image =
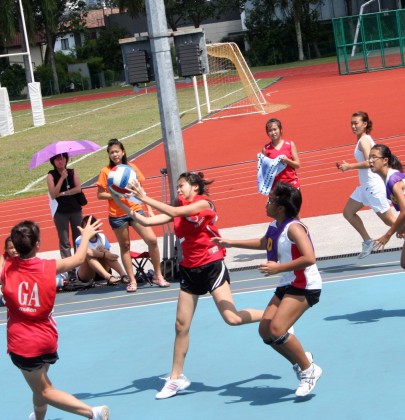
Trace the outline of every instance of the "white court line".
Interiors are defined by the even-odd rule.
[[[47,125],[53,125],[62,122],[85,115],[96,112],[100,110],[114,106],[118,104],[123,103],[138,97],[139,96],[133,96],[123,100],[97,108],[81,113],[76,114],[62,119],[47,123]],[[30,130],[38,128],[38,127],[33,126],[26,129],[19,131],[14,134],[17,134],[22,133]]]
[[[107,312],[119,311],[126,310],[131,310],[141,308],[150,307],[169,304],[177,304],[177,297],[173,301],[154,303],[142,304],[120,308],[106,309],[89,311],[73,314],[59,315],[55,315],[54,318],[60,318],[73,317],[85,315],[97,314]],[[326,281],[323,282],[323,288],[329,284],[342,282],[364,280],[371,278],[404,275],[402,270],[397,273],[393,273],[363,276],[351,278]],[[257,290],[241,292],[236,292],[232,293],[233,296],[256,293],[261,293],[270,291],[275,290],[276,286],[274,286],[269,288]],[[204,296],[199,298],[202,300],[212,299],[212,296]],[[6,323],[1,323],[0,326],[6,325]]]

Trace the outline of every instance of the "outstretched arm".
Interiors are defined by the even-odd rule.
[[[205,200],[200,200],[194,203],[189,204],[184,206],[177,207],[169,205],[154,199],[148,196],[146,196],[139,182],[135,181],[126,187],[131,190],[133,195],[147,205],[152,207],[160,212],[169,216],[172,218],[177,217],[185,217],[193,215],[210,208],[210,204]]]
[[[221,247],[226,248],[240,248],[251,249],[262,250],[266,249],[266,242],[267,242],[265,237],[253,239],[241,240],[235,240],[227,239],[220,237],[215,237],[210,240],[216,243]]]
[[[149,217],[146,217],[140,214],[133,211],[120,199],[120,195],[115,192],[114,190],[110,189],[111,196],[119,207],[123,210],[137,222],[144,226],[155,226],[164,224],[170,222],[173,218],[165,214],[154,215]]]

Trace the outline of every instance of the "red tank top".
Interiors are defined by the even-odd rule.
[[[7,336],[8,346],[7,351],[26,357],[36,357],[41,355],[56,352],[58,335],[55,322],[52,317],[52,313],[56,295],[55,277],[56,273],[56,260],[43,260],[37,257],[29,259],[21,259],[17,257],[7,261],[1,274],[1,278],[3,285],[3,293],[6,306],[8,310]]]
[[[286,168],[276,176],[274,181],[273,188],[275,187],[276,183],[280,181],[285,182],[292,185],[296,188],[300,188],[300,183],[297,175],[296,170],[287,164]],[[281,155],[285,155],[288,158],[292,160],[292,149],[291,142],[284,140],[282,146],[279,150],[275,149],[271,142],[264,146],[266,156],[273,159]]]
[[[211,208],[191,216],[185,217],[174,217],[174,231],[180,242],[184,259],[179,264],[187,268],[193,268],[201,266],[224,258],[225,254],[225,250],[209,240],[213,237],[220,236],[218,229],[214,226],[217,216],[213,203],[206,197],[201,195],[197,195],[192,202],[187,202],[179,196],[179,201],[180,205],[187,205],[200,200],[206,200],[210,203]]]

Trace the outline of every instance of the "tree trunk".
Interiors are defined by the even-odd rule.
[[[314,40],[312,44],[313,46],[316,58],[321,58],[321,54],[318,46],[318,43],[315,41]]]
[[[352,0],[345,0],[347,10],[347,14],[348,16],[352,16],[353,15]]]
[[[60,93],[58,77],[56,68],[56,64],[54,50],[54,45],[52,37],[50,31],[46,31],[47,45],[47,52],[49,55],[49,61],[51,65],[52,73],[54,84],[54,90],[55,94],[59,94]]]
[[[294,12],[294,23],[296,31],[297,42],[298,48],[298,55],[299,61],[303,61],[305,60],[305,56],[303,50],[302,34],[300,22],[298,17]]]

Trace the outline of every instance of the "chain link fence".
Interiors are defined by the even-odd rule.
[[[332,19],[339,71],[341,75],[363,72],[377,71],[392,68],[405,67],[404,48],[405,50],[405,9],[387,11]]]

